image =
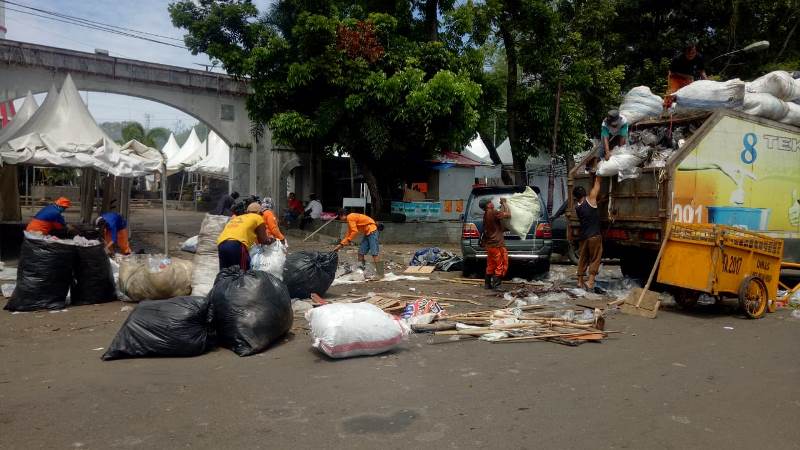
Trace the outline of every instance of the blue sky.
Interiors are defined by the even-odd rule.
[[[98,48],[108,50],[112,56],[136,59],[152,62],[202,69],[198,64],[209,64],[209,58],[202,54],[195,56],[186,50],[81,27],[7,10],[6,15],[7,39],[91,52]],[[172,26],[167,10],[170,0],[13,0],[17,3],[101,22],[111,25],[139,30],[182,39],[182,31]],[[196,119],[168,106],[146,100],[112,94],[90,93],[88,97],[89,109],[98,122],[111,121],[134,120],[145,123],[145,114],[150,114],[150,127],[161,126],[172,128],[180,121],[187,126],[194,124]],[[274,0],[254,0],[261,12]],[[8,8],[23,9],[9,4]]]

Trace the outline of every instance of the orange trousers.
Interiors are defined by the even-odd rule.
[[[118,248],[120,253],[127,255],[131,253],[128,237],[128,233],[127,229],[122,229],[117,232],[117,242],[116,244]],[[106,226],[104,229],[104,237],[105,245],[107,252],[111,253],[113,249],[114,244],[110,230]]]
[[[487,257],[486,276],[492,276],[503,277],[507,274],[508,268],[508,253],[506,247],[490,247],[486,249],[487,251]]]
[[[694,81],[685,78],[671,75],[668,78],[668,84],[667,95],[673,94],[678,90],[692,83]]]

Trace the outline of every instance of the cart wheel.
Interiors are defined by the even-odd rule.
[[[698,300],[700,295],[700,292],[688,289],[678,289],[673,293],[676,304],[682,309],[690,309],[696,306]]]
[[[750,275],[743,280],[740,286],[738,298],[740,307],[747,317],[753,319],[757,319],[762,317],[767,309],[768,297],[768,292],[765,283],[757,276]]]

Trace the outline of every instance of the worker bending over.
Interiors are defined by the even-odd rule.
[[[71,206],[71,201],[65,197],[60,197],[52,204],[46,206],[39,210],[31,220],[27,226],[25,231],[32,232],[37,232],[46,235],[53,234],[54,231],[65,231],[66,227],[66,223],[62,213]]]
[[[104,212],[96,219],[96,226],[103,231],[106,252],[110,255],[114,255],[114,245],[118,248],[120,253],[128,256],[131,252],[129,242],[129,238],[127,226],[127,222],[123,216],[115,212]]]
[[[602,144],[598,154],[599,160],[608,160],[611,155],[611,150],[618,146],[623,146],[627,143],[628,131],[628,122],[624,115],[620,114],[618,110],[610,110],[601,125],[601,136]]]
[[[597,199],[600,189],[601,177],[595,175],[593,185],[588,195],[583,186],[576,186],[573,190],[573,198],[576,204],[575,209],[580,225],[580,236],[579,259],[577,273],[578,287],[582,289],[594,290],[595,280],[601,261],[603,250],[603,241],[601,233],[600,220],[597,203]],[[584,282],[588,267],[588,281]]]
[[[355,213],[348,214],[345,209],[340,209],[338,213],[338,220],[348,223],[348,231],[345,237],[333,250],[337,251],[350,243],[359,233],[364,235],[359,247],[358,256],[359,265],[362,270],[366,267],[365,255],[369,254],[371,255],[375,266],[377,278],[381,280],[384,276],[384,268],[383,263],[379,258],[379,228],[375,221],[367,215]]]
[[[485,277],[485,289],[495,289],[499,288],[502,282],[502,278],[507,274],[508,268],[508,254],[504,240],[504,227],[500,220],[511,218],[510,212],[506,210],[506,198],[500,198],[501,210],[495,209],[494,204],[491,197],[485,197],[479,201],[479,207],[484,210],[483,225],[483,232],[481,236],[481,245],[486,248],[487,254],[487,261]]]
[[[287,246],[287,242],[278,225],[278,222],[273,211],[274,205],[271,197],[265,197],[261,202],[262,217],[264,220],[268,236],[271,238],[281,241],[284,246]]]
[[[256,201],[247,206],[245,214],[235,216],[228,222],[217,240],[220,270],[233,266],[237,266],[244,270],[248,270],[250,266],[249,248],[257,242],[263,244],[271,243],[271,240],[267,234],[263,217],[260,213],[261,205]]]

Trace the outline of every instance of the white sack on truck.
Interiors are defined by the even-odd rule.
[[[223,215],[206,214],[202,223],[198,238],[195,255],[193,261],[194,268],[192,275],[192,294],[196,296],[203,296],[207,295],[214,283],[216,276],[219,271],[219,265],[217,245],[216,241],[223,230],[230,217]]]
[[[661,113],[663,109],[663,99],[652,93],[649,87],[645,86],[638,86],[631,89],[624,97],[623,102],[619,109],[620,113],[632,124],[649,117],[658,117]]]
[[[634,169],[641,165],[649,157],[650,147],[644,144],[630,144],[616,147],[612,150],[611,155],[608,160],[601,160],[598,164],[596,175],[603,177],[609,177],[621,175],[622,179],[636,177]]]
[[[746,83],[746,92],[751,93],[762,93],[769,94],[779,99],[786,101],[790,101],[800,99],[800,80],[795,80],[787,71],[773,71],[749,83]]]
[[[786,115],[779,121],[783,123],[800,127],[800,104],[792,102],[787,102],[788,111]]]
[[[511,195],[506,201],[506,206],[511,214],[511,217],[502,221],[505,228],[525,240],[534,222],[539,218],[541,211],[541,207],[538,195],[529,187],[526,187],[525,191]]]
[[[745,83],[739,79],[734,79],[722,82],[709,80],[698,80],[680,89],[674,93],[676,106],[677,111],[686,110],[710,110],[724,108],[737,108],[743,105],[745,93]]]
[[[748,114],[755,116],[766,118],[771,120],[780,121],[789,113],[789,104],[768,93],[751,93],[746,93],[743,106],[739,110]]]

